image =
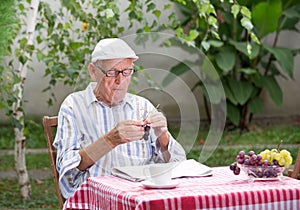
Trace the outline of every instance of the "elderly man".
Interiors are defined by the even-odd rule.
[[[116,38],[108,38],[100,41],[96,46],[92,54],[92,63],[87,67],[92,81],[85,90],[70,94],[64,101],[61,106],[58,116],[58,127],[54,145],[57,149],[57,169],[59,173],[59,184],[63,196],[68,199],[87,177],[94,176],[98,176],[111,175],[111,168],[118,166],[123,166],[138,165],[185,160],[186,158],[184,150],[178,142],[172,137],[168,131],[166,119],[162,113],[157,111],[153,105],[146,99],[142,97],[128,93],[127,92],[131,79],[132,74],[134,73],[133,62],[138,59],[135,53],[123,40]]]

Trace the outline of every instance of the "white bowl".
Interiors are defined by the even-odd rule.
[[[276,165],[268,166],[257,166],[243,165],[239,165],[239,167],[243,170],[245,174],[248,178],[249,182],[252,182],[256,180],[268,181],[275,180],[283,181],[283,173],[285,169],[285,167],[280,166]]]

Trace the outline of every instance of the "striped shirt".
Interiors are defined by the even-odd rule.
[[[83,183],[86,178],[90,177],[110,175],[112,167],[139,165],[164,162],[159,142],[151,128],[150,135],[147,141],[143,140],[134,141],[119,145],[102,157],[92,166],[84,171],[76,169],[82,159],[79,154],[79,150],[91,144],[116,126],[118,122],[126,120],[140,120],[146,117],[148,112],[156,110],[152,103],[148,100],[142,97],[127,93],[122,101],[117,105],[110,107],[104,103],[97,100],[93,92],[96,83],[90,83],[85,90],[73,93],[66,97],[60,108],[58,116],[58,126],[55,140],[53,145],[57,148],[57,168],[59,175],[59,184],[62,195],[66,198],[73,194],[78,187]],[[168,150],[171,155],[170,162],[181,161],[186,159],[185,152],[181,145],[170,135],[170,140]]]

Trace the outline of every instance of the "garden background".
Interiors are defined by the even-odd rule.
[[[57,208],[53,183],[49,175],[49,160],[45,150],[46,146],[41,121],[43,115],[56,115],[60,105],[65,96],[79,88],[86,75],[85,70],[92,48],[99,39],[106,37],[120,37],[124,38],[139,34],[139,43],[158,38],[157,34],[170,38],[167,44],[184,49],[201,50],[210,60],[209,69],[217,72],[224,88],[226,100],[219,95],[208,96],[216,86],[209,86],[213,80],[204,85],[191,74],[191,63],[183,56],[179,59],[174,59],[167,54],[158,57],[151,47],[154,52],[150,55],[143,54],[132,88],[137,88],[142,82],[148,86],[138,93],[144,95],[157,104],[168,117],[170,130],[175,137],[181,135],[181,126],[197,125],[196,136],[184,136],[193,139],[192,147],[188,149],[188,157],[198,159],[207,138],[211,120],[216,118],[211,111],[216,103],[224,102],[227,109],[222,109],[221,115],[227,117],[218,147],[204,163],[210,166],[229,165],[234,159],[233,155],[242,149],[259,151],[271,147],[275,147],[282,140],[284,145],[292,152],[294,158],[300,143],[299,124],[300,116],[298,91],[300,86],[299,27],[300,11],[299,2],[295,0],[285,1],[276,0],[270,1],[183,1],[109,1],[93,0],[87,1],[75,0],[45,1],[31,0],[18,1],[2,0],[0,10],[8,13],[1,21],[8,22],[1,31],[5,39],[1,43],[1,58],[3,62],[1,66],[1,130],[0,138],[1,154],[0,158],[1,166],[0,173],[5,174],[1,187],[1,208]],[[191,102],[187,96],[192,96],[200,116],[195,117],[194,109],[182,116],[181,108],[190,106]],[[21,179],[16,172],[20,165],[30,171],[29,180]],[[173,79],[169,79],[170,72],[191,89],[189,94],[182,93],[182,87]],[[20,198],[18,191],[23,182],[32,187],[32,199],[24,191]],[[11,153],[16,144],[27,146],[27,152],[20,146],[14,151],[21,151],[18,157]],[[205,70],[205,55],[198,64]],[[42,171],[46,171],[46,177],[42,177]],[[174,98],[171,93],[177,93]],[[205,72],[207,77],[212,76]],[[9,4],[15,6],[5,7]]]

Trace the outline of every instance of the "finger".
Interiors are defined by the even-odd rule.
[[[167,126],[167,122],[165,118],[156,118],[158,119],[153,119],[155,120],[151,121],[151,126],[154,127],[162,127]]]
[[[129,120],[131,121],[125,121],[121,122],[117,125],[117,129],[121,131],[123,130],[132,131],[141,131],[143,130],[144,122],[142,121],[135,121]]]
[[[144,124],[145,123],[141,120],[128,120],[120,122],[120,125],[128,126],[132,125],[139,126],[143,126]]]
[[[155,113],[149,117],[150,121],[152,122],[155,121],[153,122],[157,121],[164,120],[166,119],[164,115],[160,112],[156,112],[158,113]]]
[[[144,131],[135,132],[125,131],[121,133],[122,136],[129,141],[131,141],[138,140],[142,138],[144,134]]]

